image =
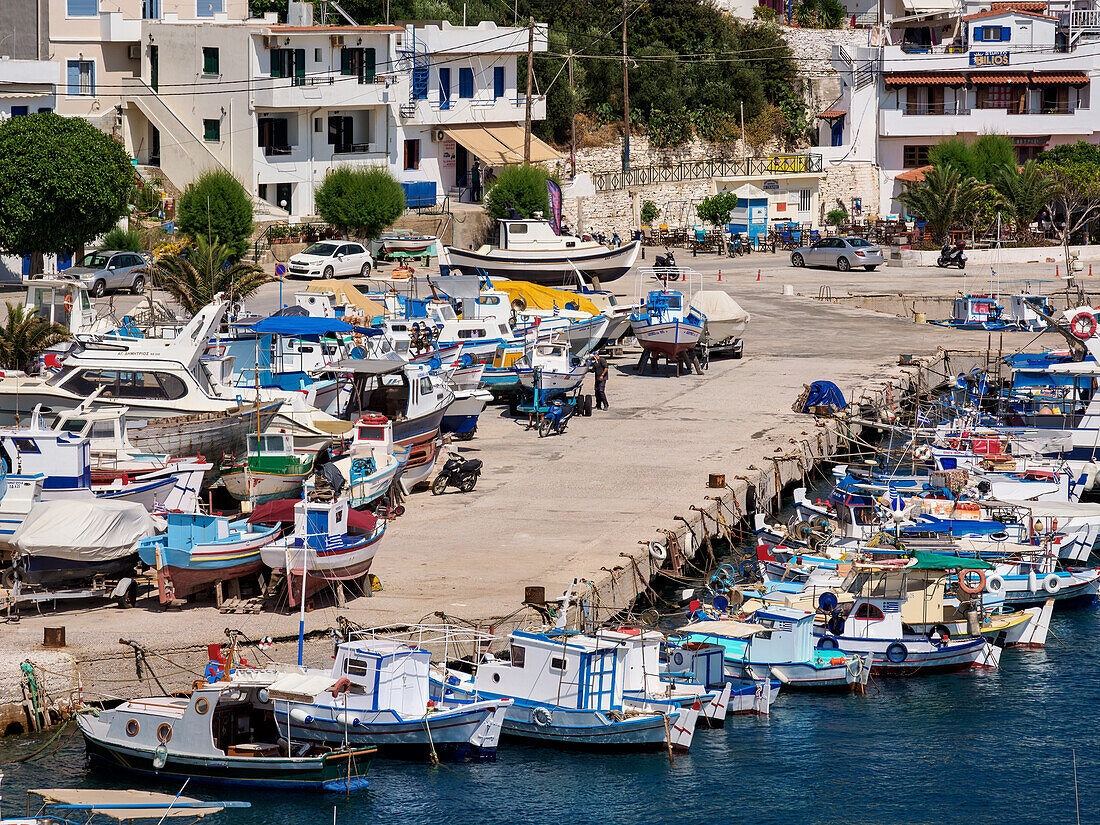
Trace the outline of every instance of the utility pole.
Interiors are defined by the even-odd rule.
[[[531,146],[532,100],[533,66],[534,29],[534,19],[532,15],[529,19],[529,33],[527,59],[526,111],[525,116],[524,155],[524,164],[530,164]]]
[[[623,78],[624,118],[623,172],[629,172],[630,152],[630,130],[629,84],[627,57],[627,0],[623,0],[622,11],[622,36]]]
[[[570,50],[568,58],[568,69],[571,98],[571,136],[570,141],[571,151],[570,155],[571,163],[572,176],[576,177],[575,142],[575,99],[573,50]]]

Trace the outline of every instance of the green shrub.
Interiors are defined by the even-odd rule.
[[[179,200],[176,221],[178,229],[190,238],[207,237],[226,246],[233,260],[240,258],[248,250],[250,237],[253,230],[253,207],[251,198],[241,183],[228,171],[211,171],[204,174],[186,188]]]
[[[651,146],[658,147],[667,147],[681,145],[691,140],[693,133],[691,119],[683,109],[670,112],[655,110],[651,113],[647,129]]]
[[[845,209],[840,208],[836,208],[831,210],[826,214],[825,221],[827,225],[834,226],[839,226],[846,222],[848,218],[848,214]]]
[[[521,218],[530,218],[540,211],[544,217],[549,217],[549,200],[546,181],[554,177],[541,167],[532,165],[509,165],[500,171],[495,181],[485,195],[483,205],[487,213],[494,219],[501,219],[509,217],[511,208]]]
[[[102,250],[112,250],[134,252],[143,252],[142,234],[135,228],[124,229],[116,225],[104,235],[97,247]]]
[[[339,167],[330,171],[316,191],[316,203],[318,214],[327,222],[343,233],[352,234],[360,238],[373,238],[392,225],[403,213],[406,207],[405,193],[401,185],[386,168],[374,167],[363,169]]]
[[[737,196],[732,192],[722,192],[706,198],[696,206],[696,211],[699,218],[706,223],[716,226],[724,226],[729,223],[734,209],[738,202]]]
[[[660,213],[654,201],[650,200],[646,200],[642,202],[640,210],[640,218],[643,225],[649,225],[656,220]]]

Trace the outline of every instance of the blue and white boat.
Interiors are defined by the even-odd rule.
[[[433,697],[444,702],[511,698],[503,724],[503,734],[557,746],[603,749],[687,749],[692,742],[698,710],[670,702],[647,700],[643,708],[632,706],[624,692],[627,650],[620,642],[584,634],[559,631],[548,633],[517,631],[510,634],[506,660],[488,656],[473,667],[473,674],[450,667],[432,676]]]
[[[675,359],[698,344],[707,318],[698,311],[688,306],[685,296],[676,290],[650,290],[644,305],[631,315],[631,324],[634,334],[642,348]]]

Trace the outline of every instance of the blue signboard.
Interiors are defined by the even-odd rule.
[[[1002,67],[1010,65],[1010,53],[1006,51],[1004,52],[969,52],[969,65],[973,67]]]

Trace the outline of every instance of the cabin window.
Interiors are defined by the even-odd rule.
[[[496,305],[500,303],[499,296],[479,296],[476,301],[478,304],[487,305]]]
[[[160,742],[167,743],[172,739],[172,728],[170,724],[166,723],[162,723],[157,730],[157,737]]]
[[[526,224],[519,223],[510,225],[508,229],[509,235],[518,235],[527,234],[528,230],[528,226]]]
[[[184,397],[187,393],[187,387],[181,379],[168,373],[150,372],[121,372],[109,370],[83,370],[75,375],[67,384],[67,388],[84,395],[89,395],[102,387],[101,399],[116,398],[154,400],[174,400]]]
[[[12,438],[18,452],[22,454],[40,454],[40,449],[33,439],[25,438]]]
[[[88,437],[94,439],[109,439],[114,438],[115,434],[114,423],[107,421],[95,421],[92,424]]]
[[[769,630],[755,633],[753,638],[767,640],[772,638],[773,631]]]
[[[195,711],[200,715],[204,715],[209,709],[209,704],[207,698],[201,697],[195,702]]]
[[[303,354],[312,354],[316,352],[315,347],[303,345],[299,347],[299,351]]]
[[[552,657],[550,661],[550,670],[564,671],[567,669],[566,665],[566,661],[564,658]]]
[[[872,507],[853,507],[852,512],[854,523],[862,525],[871,525],[876,523],[877,518]]]
[[[523,668],[525,664],[525,648],[512,644],[510,648],[510,658],[511,664],[515,667]]]
[[[432,393],[433,389],[431,379],[426,377],[420,379],[420,391],[422,395],[427,395]]]
[[[383,439],[383,429],[376,427],[360,427],[358,433],[358,439],[366,441],[378,441]]]
[[[344,663],[344,672],[350,675],[365,676],[369,668],[368,663],[362,660],[347,658]]]
[[[884,613],[876,606],[872,604],[864,602],[857,607],[852,618],[857,619],[871,621],[880,621],[885,618]]]
[[[125,729],[128,736],[133,737],[139,733],[140,727],[138,721],[135,719],[129,719],[126,724]]]

